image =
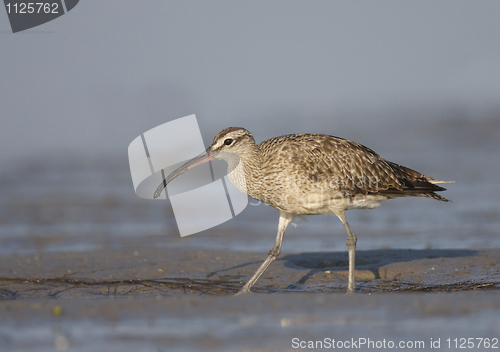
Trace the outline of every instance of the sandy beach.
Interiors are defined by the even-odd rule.
[[[4,299],[72,298],[85,297],[90,298],[167,296],[190,295],[233,295],[255,271],[266,255],[244,252],[213,250],[145,249],[140,251],[105,250],[71,253],[49,253],[26,256],[4,255],[0,262],[0,291]],[[500,249],[484,250],[384,250],[358,251],[356,272],[357,293],[402,292],[451,292],[500,288]],[[293,292],[340,293],[345,292],[347,277],[347,253],[312,252],[306,253],[284,254],[259,281],[253,291],[261,293],[289,293]]]
[[[321,341],[325,348],[333,343],[358,342],[360,350],[370,349],[369,341],[376,343],[423,343],[428,350],[432,342],[440,341],[441,348],[454,349],[453,339],[472,338],[475,345],[482,339],[498,339],[500,306],[500,250],[394,250],[360,251],[357,271],[358,291],[353,295],[345,295],[347,269],[345,253],[307,253],[287,254],[275,262],[250,295],[231,297],[262,260],[262,254],[208,250],[183,250],[148,249],[137,253],[122,250],[3,256],[0,265],[0,294],[3,301],[0,307],[0,339],[3,351],[50,351],[54,350],[83,351],[99,350],[184,351],[281,351],[306,350],[304,343]]]
[[[374,349],[369,343],[424,343],[422,350],[439,340],[441,348],[455,349],[454,339],[472,338],[476,350],[488,349],[482,342],[500,338],[500,251],[498,247],[498,204],[478,194],[489,208],[484,214],[476,210],[477,222],[463,207],[462,199],[474,199],[470,191],[449,191],[453,204],[424,199],[404,199],[387,202],[381,209],[348,213],[351,225],[358,235],[356,266],[357,293],[345,295],[347,283],[347,255],[343,226],[333,217],[312,217],[287,231],[281,255],[257,283],[251,295],[233,297],[264,260],[275,236],[277,211],[266,206],[249,206],[242,214],[228,222],[198,234],[180,238],[169,202],[157,203],[140,199],[133,194],[126,164],[121,161],[63,158],[43,166],[34,159],[2,173],[0,241],[0,343],[2,351],[124,351],[281,351],[310,350],[309,341],[324,343],[323,349],[335,343],[354,343],[353,349]]]
[[[194,352],[198,351],[235,352],[346,350],[496,351],[500,350],[500,85],[500,1],[148,1],[55,0],[48,2],[4,1],[6,11],[0,10],[0,291],[0,352]],[[251,294],[234,296],[266,258],[275,241],[280,211],[242,196],[242,204],[221,181],[227,172],[226,162],[211,159],[202,176],[197,167],[170,183],[166,199],[142,199],[136,192],[153,195],[161,181],[153,178],[202,153],[222,129],[238,126],[250,131],[256,143],[287,134],[326,134],[359,143],[389,161],[446,182],[440,194],[451,202],[421,197],[407,197],[384,201],[378,209],[346,211],[347,220],[356,236],[356,293],[346,294],[348,275],[346,229],[336,216],[313,215],[287,226],[280,254],[254,286]],[[352,173],[373,179],[376,156],[364,157],[351,148],[339,154],[322,142],[340,165],[321,159],[316,148],[309,155],[272,153],[272,170],[283,170],[282,161],[310,170],[311,179]],[[280,186],[273,171],[261,191],[277,197],[293,190],[290,186]],[[230,146],[242,137],[225,135],[218,144]],[[187,228],[206,229],[181,238],[183,219]],[[207,185],[216,186],[211,194],[197,191]],[[175,182],[185,177],[188,184],[175,190]],[[249,152],[256,169],[264,163]],[[16,21],[22,22],[25,30],[14,31]],[[406,185],[404,172],[394,182]],[[179,124],[180,118],[190,116],[188,125]],[[389,174],[399,167],[387,163]]]

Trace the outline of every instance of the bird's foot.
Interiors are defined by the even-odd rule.
[[[355,293],[355,288],[353,287],[348,287],[346,293],[347,294],[351,294]]]
[[[245,288],[242,288],[239,292],[234,295],[236,296],[241,295],[253,293],[249,290],[251,289],[248,289],[244,287]]]

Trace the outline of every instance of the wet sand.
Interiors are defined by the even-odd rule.
[[[129,296],[146,297],[150,296],[203,295],[233,295],[255,271],[265,258],[265,254],[207,249],[202,250],[165,248],[159,249],[145,248],[139,251],[99,250],[88,252],[60,253],[37,253],[33,255],[3,255],[0,261],[0,291],[2,298],[59,298]],[[500,288],[500,249],[478,250],[387,250],[358,251],[356,271],[357,291],[361,293],[417,291],[425,292],[444,291],[448,292]],[[347,254],[343,252],[315,252],[307,253],[284,254],[276,260],[255,286],[254,291],[263,293],[281,292],[309,292],[322,293],[345,292],[347,279]]]
[[[422,349],[429,350],[431,342],[439,341],[442,349],[455,350],[454,338],[489,338],[491,348],[494,338],[500,338],[500,205],[494,190],[498,189],[497,172],[485,173],[481,182],[473,182],[473,170],[479,169],[497,156],[494,150],[489,154],[480,149],[472,159],[479,165],[462,174],[460,163],[450,163],[451,173],[462,177],[444,194],[454,202],[444,203],[426,199],[400,199],[388,202],[376,210],[348,212],[347,216],[358,238],[356,262],[357,293],[346,296],[347,274],[347,255],[343,225],[336,219],[317,216],[297,228],[290,226],[285,237],[281,255],[258,282],[252,295],[233,296],[264,260],[274,241],[278,216],[277,211],[265,206],[251,206],[234,219],[204,232],[183,238],[179,236],[169,201],[158,203],[139,199],[133,192],[126,160],[56,159],[52,162],[32,160],[12,166],[0,174],[0,351],[294,351],[309,345],[303,341],[361,341],[426,342]],[[431,175],[437,175],[450,156],[434,154],[425,164]],[[476,345],[480,340],[474,340],[474,350],[492,349]],[[366,349],[370,346],[358,345],[355,349]]]
[[[2,306],[2,320],[9,320],[8,324],[4,323],[0,337],[3,351],[20,350],[52,351],[57,350],[80,351],[287,351],[297,350],[301,341],[360,341],[371,341],[377,343],[414,344],[423,341],[422,350],[429,350],[431,341],[439,341],[443,350],[456,350],[453,339],[470,338],[490,339],[490,346],[499,335],[498,317],[500,301],[496,291],[446,294],[373,294],[369,295],[321,294],[257,294],[241,297],[202,296],[150,297],[146,298],[54,300],[47,299],[7,301]],[[479,341],[474,339],[475,350],[485,350],[483,346],[476,348]],[[367,345],[358,345],[355,349],[368,350]]]
[[[215,250],[144,249],[140,251],[106,250],[71,253],[37,253],[33,255],[3,255],[0,264],[0,295],[4,299],[0,306],[0,341],[3,351],[48,351],[57,350],[80,351],[102,350],[111,351],[197,351],[292,351],[312,340],[327,344],[351,342],[424,343],[427,350],[432,342],[440,341],[441,348],[446,347],[448,338],[500,338],[500,250],[385,250],[359,251],[357,259],[357,294],[346,296],[347,258],[344,252],[285,254],[272,265],[255,287],[254,293],[244,296],[232,296],[263,260],[266,254]],[[358,349],[368,349],[368,345],[362,344]]]

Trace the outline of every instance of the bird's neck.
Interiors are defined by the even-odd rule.
[[[253,145],[247,149],[244,154],[237,156],[233,154],[234,157],[224,158],[228,164],[228,176],[233,185],[240,191],[253,197],[256,192],[255,186],[256,184],[255,180],[260,179],[261,167],[261,155],[256,145]]]

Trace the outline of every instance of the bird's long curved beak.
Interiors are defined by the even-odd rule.
[[[156,199],[171,181],[180,175],[193,168],[199,165],[207,162],[213,160],[216,153],[210,151],[210,147],[208,149],[199,155],[192,159],[187,162],[175,170],[167,176],[157,188],[154,194],[154,198]]]

